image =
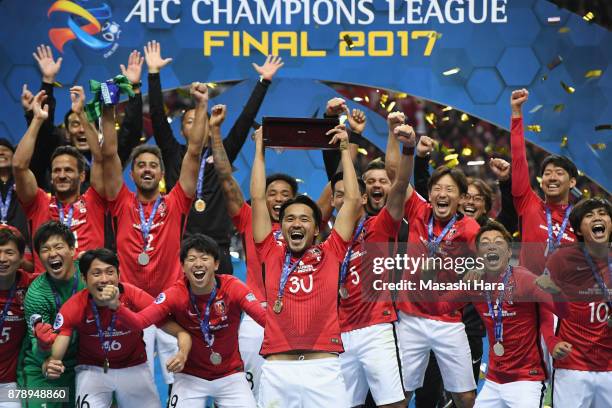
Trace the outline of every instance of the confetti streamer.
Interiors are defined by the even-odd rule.
[[[445,76],[449,76],[454,75],[460,72],[460,68],[456,67],[454,68],[453,68],[443,72],[444,77]]]
[[[471,156],[472,154],[473,153],[471,148],[467,147],[463,148],[461,153],[463,157],[464,156]]]
[[[454,109],[450,106],[448,106],[444,108],[441,110],[444,112],[452,111],[450,110]]]
[[[585,77],[585,78],[589,79],[592,78],[596,78],[601,76],[603,72],[602,70],[590,70],[586,72]]]
[[[453,154],[449,154],[444,157],[444,160],[447,161],[457,160],[459,156],[459,154],[455,153]]]
[[[600,143],[591,144],[591,147],[595,150],[605,150],[607,146],[606,145],[605,143],[599,142]]]
[[[562,81],[561,80],[561,85],[565,91],[569,94],[571,94],[575,93],[575,88],[572,87],[568,85]]]
[[[436,117],[434,113],[432,112],[425,115],[425,117],[426,121],[433,127],[435,128],[436,127],[435,123],[436,121]]]
[[[541,131],[541,126],[536,124],[532,125],[528,125],[527,128],[528,130],[536,133],[540,133]]]
[[[588,22],[592,22],[595,16],[596,15],[592,12],[588,12],[583,16],[583,20],[587,21]]]
[[[540,110],[543,106],[543,104],[542,106],[541,104],[536,106],[532,109],[531,109],[529,113],[533,114],[534,113],[535,113]]]
[[[564,27],[560,28],[558,32],[562,34],[568,33],[570,30],[570,28],[568,27]]]
[[[549,62],[547,66],[549,70],[552,70],[558,66],[563,62],[563,58],[559,55],[558,55],[550,62]]]
[[[568,138],[567,136],[563,136],[561,140],[561,142],[560,147],[563,148],[567,147],[568,143]]]
[[[555,25],[561,22],[561,17],[557,16],[553,17],[548,17],[547,22],[551,25]]]
[[[359,147],[357,151],[361,154],[367,156],[368,154],[367,150],[364,148]]]
[[[390,112],[392,111],[396,104],[395,100],[394,102],[393,100],[387,107],[387,111]]]
[[[480,166],[485,164],[485,161],[483,160],[480,160],[476,161],[468,161],[467,164],[469,166]]]

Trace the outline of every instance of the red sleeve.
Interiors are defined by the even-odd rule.
[[[331,234],[321,246],[325,252],[330,251],[340,260],[343,259],[350,245],[351,241],[344,241],[341,236],[333,228]]]
[[[191,206],[193,201],[193,197],[188,197],[179,183],[177,182],[170,192],[165,198],[168,202],[168,205],[172,208],[174,205],[179,211],[179,212],[186,215],[189,214]]]
[[[110,212],[112,216],[117,216],[121,213],[124,206],[129,205],[129,201],[131,196],[131,193],[127,187],[124,182],[116,198],[113,200],[107,202],[108,207]]]
[[[122,305],[117,309],[117,316],[123,324],[135,330],[141,330],[153,324],[158,324],[165,321],[173,309],[173,305],[177,300],[176,292],[173,287],[164,292],[160,293],[153,303],[150,303],[137,313],[133,312],[129,308]]]
[[[531,188],[528,164],[527,159],[523,123],[523,118],[512,118],[511,127],[511,141],[512,193],[515,207],[519,215],[522,215],[527,208],[532,204],[534,199],[539,202],[539,198]]]
[[[125,291],[128,294],[129,298],[137,311],[141,311],[149,306],[153,303],[155,299],[150,295],[146,292],[135,286],[127,284],[123,284]]]
[[[557,343],[562,341],[559,337],[555,336],[554,327],[554,316],[549,306],[545,306],[541,303],[538,307],[539,318],[540,322],[541,333],[548,348],[548,352],[552,354],[552,352]]]
[[[244,311],[256,321],[260,326],[265,327],[265,309],[261,305],[261,301],[257,299],[249,287],[237,279],[232,279],[232,296],[239,304],[242,310]]]
[[[416,218],[418,214],[422,209],[427,207],[427,201],[415,191],[414,191],[408,200],[406,200],[404,208],[404,218],[410,222]]]
[[[60,335],[71,336],[74,329],[78,322],[81,320],[83,311],[85,310],[85,306],[80,304],[82,297],[78,294],[69,299],[62,305],[54,323],[54,330],[59,332]]]
[[[91,185],[86,191],[84,195],[84,199],[88,206],[93,205],[103,211],[105,211],[106,206],[107,202]]]
[[[280,248],[277,244],[272,230],[261,243],[255,243],[257,255],[259,259],[264,260],[268,259],[270,255],[277,247]]]
[[[397,221],[393,219],[385,206],[374,218],[373,224],[373,228],[388,237],[396,237],[400,228],[401,220]]]
[[[232,217],[232,221],[238,233],[244,234],[246,229],[247,225],[253,221],[251,219],[252,215],[252,211],[250,206],[245,202],[244,202],[238,214]]]
[[[33,200],[29,203],[24,203],[20,201],[24,212],[26,216],[26,218],[30,219],[34,217],[38,211],[43,208],[47,211],[49,204],[50,200],[50,196],[46,192],[39,187]]]

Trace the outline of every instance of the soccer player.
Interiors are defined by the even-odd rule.
[[[52,346],[51,356],[43,363],[42,369],[49,379],[59,378],[64,370],[62,360],[69,346],[74,330],[78,333],[78,350],[76,372],[76,406],[88,405],[96,407],[110,407],[114,394],[118,405],[126,407],[135,406],[160,407],[160,401],[154,381],[146,362],[147,358],[141,330],[132,330],[118,317],[117,308],[124,307],[136,311],[142,310],[153,302],[153,298],[145,292],[127,283],[119,284],[119,260],[113,252],[106,248],[86,251],[80,259],[79,266],[87,287],[68,300],[61,308],[54,325],[54,330],[60,331]],[[191,337],[174,322],[167,322],[165,329],[175,333],[179,340],[179,352],[167,365],[182,367],[187,359],[191,345]]]
[[[61,378],[54,380],[46,378],[41,370],[42,364],[49,355],[50,349],[56,336],[51,325],[54,321],[62,305],[79,290],[85,288],[85,284],[79,276],[77,263],[73,261],[75,253],[75,237],[71,230],[65,225],[56,221],[48,221],[37,230],[34,236],[34,247],[43,265],[45,272],[38,276],[31,284],[26,295],[24,303],[25,315],[31,329],[27,331],[24,343],[24,362],[23,375],[19,384],[22,388],[34,389],[68,387],[71,407],[74,405],[75,388],[74,388],[76,357],[76,335],[71,338],[70,345],[63,361],[65,369]],[[28,407],[33,408],[59,408],[64,405],[58,402],[28,401]]]
[[[553,403],[556,408],[591,407],[595,408],[612,406],[612,317],[612,270],[610,246],[612,239],[612,204],[606,199],[594,198],[580,201],[573,209],[570,215],[570,222],[580,244],[562,247],[547,260],[546,268],[557,292],[561,291],[568,302],[569,316],[559,320],[557,336],[567,343],[565,348],[553,354],[555,368],[553,378]]]
[[[186,135],[189,141],[187,151],[183,158],[179,181],[166,196],[160,194],[159,183],[164,175],[164,166],[159,148],[151,145],[140,145],[131,152],[131,176],[136,186],[137,192],[130,192],[123,180],[121,164],[117,152],[117,142],[113,110],[109,108],[104,108],[102,125],[105,139],[102,148],[105,188],[117,240],[117,251],[122,269],[120,280],[134,285],[155,297],[181,277],[181,268],[179,260],[180,241],[195,193],[202,148],[208,138],[208,120],[207,116],[208,94],[204,83],[192,83],[191,93],[197,103],[194,125]],[[150,368],[153,373],[154,349],[158,349],[162,362],[176,353],[176,339],[160,330],[152,327],[145,330],[145,340]],[[172,383],[172,375],[163,371],[167,383]]]
[[[217,105],[212,108],[210,121],[211,137],[211,147],[216,173],[224,195],[228,212],[237,231],[241,234],[247,264],[246,283],[265,307],[265,290],[262,271],[261,262],[257,256],[253,239],[251,206],[245,202],[243,194],[237,182],[232,175],[232,167],[221,138],[220,126],[225,118],[226,110],[225,105]],[[259,381],[261,370],[261,366],[265,360],[259,354],[264,335],[264,329],[247,314],[240,323],[239,336],[239,346],[241,357],[244,362],[246,375],[254,396],[258,396]],[[278,173],[266,177],[266,197],[268,212],[273,222],[273,230],[277,234],[277,238],[281,239],[278,221],[279,210],[283,203],[296,196],[298,188],[297,183],[293,177]]]
[[[373,293],[372,287],[373,277],[380,280],[381,276],[372,274],[372,259],[379,253],[373,246],[380,245],[384,247],[382,256],[389,256],[388,242],[394,242],[402,219],[405,196],[412,172],[414,149],[416,143],[414,130],[408,124],[389,129],[403,146],[401,159],[396,178],[388,193],[385,205],[376,215],[368,217],[364,205],[359,213],[359,222],[353,234],[351,245],[342,262],[340,276],[340,302],[339,317],[342,340],[345,350],[340,357],[342,371],[352,407],[364,405],[369,388],[377,405],[388,407],[405,407],[403,387],[395,331],[392,323],[398,319],[392,303],[390,293]],[[332,179],[333,205],[338,212],[342,208],[345,194],[342,174],[338,174]]]
[[[203,406],[208,396],[213,398],[217,406],[224,406],[251,408],[255,407],[255,401],[243,371],[243,366],[238,349],[238,330],[242,310],[251,316],[258,324],[263,325],[265,320],[265,310],[250,289],[233,276],[222,274],[216,275],[219,265],[219,247],[211,238],[201,234],[195,234],[187,237],[182,243],[180,257],[184,274],[184,278],[158,296],[156,302],[137,314],[125,309],[120,309],[120,318],[130,322],[134,327],[145,327],[163,320],[170,314],[191,334],[193,341],[193,350],[181,373],[176,375],[169,404],[171,408]]]
[[[430,350],[434,351],[441,373],[445,389],[451,393],[456,404],[460,408],[473,406],[476,386],[472,372],[471,354],[461,314],[456,312],[438,316],[432,316],[421,303],[404,299],[398,302],[399,315],[398,330],[404,377],[404,384],[409,401],[413,391],[422,386],[425,372],[429,359]],[[433,173],[428,183],[429,203],[409,187],[403,215],[409,221],[408,254],[417,258],[423,256],[431,257],[453,258],[470,256],[474,249],[474,242],[479,226],[475,220],[458,212],[461,197],[467,193],[467,179],[460,169],[440,166]],[[419,277],[419,270],[413,276],[414,271],[405,271],[408,276]],[[446,275],[457,276],[454,270],[444,270]],[[416,150],[427,149],[420,140]]]
[[[85,250],[104,246],[104,221],[105,203],[102,196],[104,192],[104,182],[102,174],[102,165],[100,160],[94,160],[90,177],[91,185],[84,194],[80,194],[81,185],[85,177],[85,162],[81,153],[72,146],[60,146],[53,152],[51,162],[51,181],[55,195],[50,196],[38,186],[36,179],[30,168],[30,162],[40,127],[48,116],[48,106],[41,107],[46,95],[42,91],[36,95],[33,104],[33,119],[27,131],[17,147],[13,160],[13,170],[16,194],[24,209],[32,234],[45,222],[52,219],[67,225],[75,235],[75,255]],[[86,121],[84,110],[85,95],[82,87],[72,87],[71,92],[72,108],[87,125],[87,131],[97,139],[97,133],[91,124]],[[44,269],[39,257],[35,255],[35,272],[41,273]]]
[[[521,221],[521,234],[522,246],[520,256],[520,264],[539,276],[543,272],[546,260],[562,243],[571,243],[576,242],[574,232],[568,222],[572,206],[569,202],[570,190],[576,185],[577,169],[573,162],[563,156],[551,155],[545,158],[541,163],[539,173],[542,178],[541,185],[544,195],[543,201],[531,187],[529,182],[530,178],[527,159],[523,126],[522,109],[523,104],[528,100],[529,92],[525,89],[512,91],[511,100],[512,115],[511,128],[512,179],[512,192],[516,209]]]
[[[348,148],[348,135],[342,125],[327,132],[333,136],[330,144],[338,142],[341,150],[345,192],[344,203],[339,213],[330,237],[321,245],[313,245],[318,233],[322,214],[315,202],[303,194],[287,201],[281,206],[279,218],[284,242],[280,243],[275,239],[265,197],[265,169],[264,150],[261,132],[256,132],[256,148],[251,177],[251,193],[253,213],[253,234],[259,258],[264,263],[266,300],[268,304],[261,354],[267,359],[262,367],[258,403],[262,406],[317,406],[349,407],[348,400],[337,354],[343,351],[337,308],[339,266],[348,248],[361,205],[358,184]]]
[[[489,362],[484,387],[477,396],[475,406],[480,408],[529,407],[540,407],[543,401],[546,381],[548,374],[540,339],[543,335],[549,349],[556,353],[568,345],[553,335],[552,316],[553,310],[562,315],[568,312],[566,307],[555,308],[551,296],[541,291],[534,283],[536,276],[523,267],[509,265],[512,255],[511,236],[504,226],[497,221],[489,220],[480,229],[476,238],[477,254],[483,265],[482,283],[486,285],[503,285],[503,289],[489,290],[472,290],[449,292],[447,300],[470,298],[476,310],[484,322],[487,331],[489,344]],[[458,307],[458,303],[439,302],[427,304],[441,313],[447,313]]]
[[[22,341],[26,334],[27,326],[24,315],[24,297],[32,279],[30,274],[20,269],[25,247],[25,240],[14,227],[2,226],[0,230],[0,354],[2,358],[0,362],[0,391],[6,398],[8,390],[17,388],[17,367]],[[0,402],[0,408],[18,408],[22,405],[18,402]]]

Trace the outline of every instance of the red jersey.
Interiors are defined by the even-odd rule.
[[[232,221],[236,229],[242,236],[243,246],[245,253],[247,271],[246,276],[246,282],[249,288],[251,288],[256,297],[261,300],[265,300],[265,288],[261,266],[261,262],[258,258],[253,237],[252,224],[252,211],[251,206],[244,202],[239,212],[236,216],[232,217]],[[278,235],[277,240],[283,240],[282,236],[276,232],[280,230],[280,225],[277,223],[272,223],[272,231]]]
[[[83,289],[66,301],[58,314],[54,328],[60,335],[71,336],[75,329],[78,334],[78,346],[77,363],[86,365],[103,366],[105,353],[100,342],[95,316],[92,307],[92,301],[88,289]],[[115,369],[135,366],[146,362],[147,358],[142,330],[135,330],[124,324],[117,314],[113,333],[108,333],[112,317],[116,313],[106,307],[97,306],[101,326],[103,330],[105,347],[110,348],[107,355],[111,368]],[[134,286],[127,283],[120,285],[120,300],[122,307],[128,308],[135,311],[139,311],[151,304],[153,298],[145,292]]]
[[[141,221],[139,211],[139,204],[135,193],[129,191],[124,184],[115,200],[109,202],[109,207],[114,223],[117,245],[117,251],[120,262],[120,281],[130,283],[144,290],[152,296],[156,296],[165,289],[173,285],[183,275],[179,259],[180,244],[187,216],[190,210],[192,199],[185,194],[179,182],[170,192],[162,197],[151,225],[150,232],[147,239],[146,252],[149,257],[149,263],[143,266],[138,263],[138,257],[145,247],[141,228]],[[154,205],[154,201],[142,205],[145,219],[148,220]]]
[[[73,212],[70,228],[75,236],[75,259],[82,251],[104,247],[104,225],[105,201],[93,187],[89,187],[84,194],[78,197],[77,201],[72,204]],[[59,220],[59,211],[57,199],[54,195],[50,195],[38,187],[35,197],[31,202],[26,204],[22,203],[23,210],[28,220],[29,227],[32,237],[42,224],[50,220]],[[34,253],[35,270],[37,274],[45,272],[37,253]],[[68,222],[70,206],[64,206],[64,220]]]
[[[579,245],[574,245],[558,249],[547,261],[546,267],[556,285],[560,287],[569,299],[584,299],[584,302],[569,302],[569,316],[559,321],[557,336],[572,345],[573,349],[566,358],[554,362],[555,368],[560,368],[584,371],[612,371],[612,328],[607,325],[607,320],[612,312],[605,302],[598,285]],[[593,258],[593,261],[608,289],[612,289],[612,283],[608,270],[607,259]]]
[[[241,318],[241,312],[245,311],[259,324],[263,326],[265,322],[265,310],[250,289],[238,279],[229,275],[219,275],[215,276],[217,292],[211,305],[209,322],[211,334],[215,337],[210,348],[205,341],[200,326],[200,319],[210,298],[210,294],[202,295],[194,295],[197,307],[196,311],[191,302],[187,279],[177,282],[158,296],[154,303],[137,315],[130,313],[121,308],[119,316],[124,317],[138,327],[146,327],[164,320],[171,314],[179,325],[191,334],[192,346],[190,354],[182,373],[191,375],[208,380],[215,380],[244,370],[238,347],[238,330]],[[222,358],[221,364],[213,365],[210,358],[212,351],[220,354]]]
[[[343,352],[338,315],[338,288],[339,268],[350,242],[344,241],[336,231],[334,229],[328,239],[320,245],[310,247],[303,255],[298,265],[288,278],[284,291],[282,312],[276,314],[272,307],[278,296],[281,276],[287,248],[286,243],[276,241],[272,232],[268,235],[264,241],[256,245],[259,258],[264,261],[266,276],[266,299],[269,306],[266,310],[266,319],[261,354],[265,356],[270,354],[301,350],[331,352]],[[299,259],[292,256],[290,260],[292,266]]]
[[[17,366],[19,354],[27,328],[27,322],[25,322],[24,306],[23,305],[26,292],[28,287],[33,279],[32,275],[18,269],[15,280],[17,282],[12,300],[3,324],[0,327],[0,359],[0,383],[15,382],[16,378]],[[0,290],[0,313],[2,313],[10,295],[10,290]]]
[[[555,242],[560,231],[566,211],[568,205],[555,205],[547,204],[531,189],[528,163],[527,161],[522,118],[512,118],[511,130],[512,174],[512,193],[515,208],[520,218],[522,243],[519,263],[535,274],[540,275],[544,269],[545,263],[546,244],[548,240],[548,226],[546,214],[546,207],[550,208],[553,227],[553,241]],[[577,239],[571,226],[567,221],[560,243],[573,243]]]
[[[432,205],[414,191],[410,198],[406,201],[404,209],[404,216],[408,221],[409,225],[408,244],[408,255],[417,258],[423,256],[428,256],[428,224],[433,212]],[[473,257],[476,236],[480,228],[479,224],[472,218],[457,213],[457,220],[443,238],[439,245],[437,255],[441,257],[455,258],[460,257]],[[398,302],[398,309],[407,314],[448,322],[461,322],[462,314],[458,311],[454,311],[448,314],[440,315],[433,315],[427,312],[425,307],[419,302],[413,301]],[[436,237],[440,235],[447,224],[434,219],[433,232]],[[440,272],[439,277],[454,280],[458,279],[454,270]],[[411,271],[404,271],[404,277],[413,280],[418,280],[419,272],[411,275]],[[403,293],[404,298],[409,294]]]
[[[390,256],[392,251],[387,244],[395,241],[401,221],[394,221],[385,206],[376,216],[371,216],[365,221],[363,229],[352,246],[351,255],[344,286],[348,292],[348,298],[340,300],[339,319],[342,332],[347,332],[381,323],[392,322],[398,319],[389,295],[372,290],[373,279],[381,279],[385,281],[389,281],[388,277],[376,275],[372,272],[373,268],[373,257],[378,256]],[[387,249],[386,253],[377,254],[367,253],[368,250],[378,252],[375,244],[379,244],[381,250]]]

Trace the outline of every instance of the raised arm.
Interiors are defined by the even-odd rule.
[[[84,127],[88,145],[90,149],[92,160],[92,164],[90,172],[90,184],[101,196],[105,196],[104,187],[103,164],[102,151],[98,139],[98,133],[93,124],[88,121],[84,110],[85,94],[83,87],[79,86],[75,86],[70,89],[71,105],[72,112],[76,113]]]
[[[511,168],[510,163],[500,158],[495,158],[490,160],[490,168],[495,175],[498,181],[501,195],[501,209],[496,218],[496,220],[503,224],[511,234],[518,230],[518,215],[515,208],[511,188],[512,190],[511,173]]]
[[[36,143],[39,131],[43,123],[48,117],[48,105],[41,107],[46,97],[44,91],[40,91],[35,97],[32,105],[33,113],[33,117],[31,123],[16,149],[12,162],[13,173],[15,181],[15,187],[17,195],[22,204],[27,204],[33,201],[37,191],[38,185],[34,174],[30,169],[30,164]]]
[[[107,199],[111,201],[115,199],[119,193],[123,184],[122,167],[117,151],[117,134],[115,126],[115,117],[114,107],[110,107],[104,106],[102,114],[102,129],[104,140],[102,146],[102,157],[104,182],[104,191]]]
[[[129,55],[127,68],[122,63],[120,66],[121,72],[131,83],[135,95],[129,98],[125,110],[125,114],[118,133],[118,152],[123,169],[128,161],[132,150],[140,143],[143,127],[141,84],[141,77],[142,67],[144,59],[138,51],[135,50]]]
[[[399,168],[400,156],[400,147],[394,130],[405,123],[405,116],[403,112],[391,112],[387,117],[388,131],[387,146],[385,154],[385,169],[390,180],[394,181]]]
[[[191,85],[190,92],[196,103],[194,122],[192,128],[184,133],[187,140],[187,150],[183,158],[179,180],[179,182],[183,190],[188,197],[193,197],[195,193],[203,146],[208,144],[208,134],[209,130],[207,113],[208,105],[208,92],[207,87],[204,83],[196,82]]]
[[[416,155],[414,161],[414,188],[418,194],[427,200],[429,196],[428,187],[428,181],[430,176],[429,171],[429,159],[436,143],[433,139],[423,134],[419,139],[419,142],[416,151]]]
[[[416,136],[413,128],[408,125],[401,125],[393,128],[393,132],[397,145],[402,144],[401,154],[398,171],[389,192],[386,206],[389,213],[394,220],[399,221],[403,218],[404,205],[410,184],[409,183],[413,170],[414,158],[414,154],[416,142]]]
[[[519,214],[525,209],[529,202],[528,197],[532,193],[526,151],[522,113],[522,106],[528,100],[529,92],[525,89],[512,91],[511,100],[512,117],[511,126],[512,183],[512,194],[514,198],[516,207]]]
[[[251,175],[250,188],[252,211],[252,224],[254,243],[262,243],[272,230],[272,225],[266,202],[266,193],[265,195],[266,183],[264,149],[262,135],[263,130],[261,126],[255,133],[255,155],[252,166]]]
[[[345,128],[342,124],[327,132],[328,135],[334,135],[329,144],[339,143],[343,175],[343,181],[345,192],[343,205],[338,213],[333,229],[341,236],[344,241],[348,241],[351,239],[359,213],[361,205],[361,198],[355,170],[349,149],[349,139]]]
[[[223,192],[230,217],[236,216],[240,211],[244,203],[244,198],[239,186],[232,174],[232,165],[226,153],[221,136],[221,132],[220,127],[224,120],[226,115],[226,105],[216,105],[211,109],[210,128],[212,138],[211,143],[214,165]]]

